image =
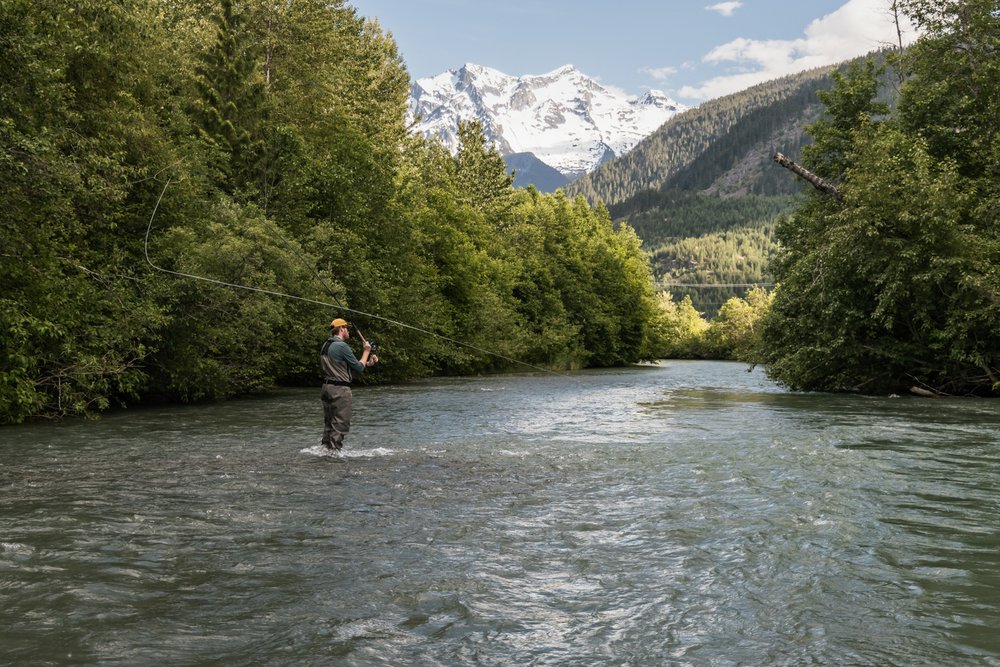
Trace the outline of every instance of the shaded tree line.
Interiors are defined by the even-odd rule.
[[[634,210],[626,204],[610,208],[615,219],[626,223],[635,230],[650,248],[654,249],[663,243],[746,227],[759,227],[794,209],[799,198],[792,196],[765,196],[753,195],[738,197],[724,198],[687,191],[664,191],[647,194],[644,205]]]

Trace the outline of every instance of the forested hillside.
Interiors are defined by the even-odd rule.
[[[707,317],[713,317],[721,305],[732,297],[745,295],[750,285],[770,284],[769,261],[774,249],[774,228],[778,217],[792,210],[798,198],[792,195],[776,196],[750,195],[725,198],[696,192],[673,191],[661,194],[657,207],[622,218],[636,229],[650,253],[654,273],[663,289],[668,290],[678,300],[690,295],[693,305]]]
[[[773,232],[779,218],[793,209],[804,187],[802,181],[774,164],[773,156],[778,151],[795,161],[810,140],[805,128],[819,119],[824,109],[819,96],[834,86],[834,73],[848,65],[818,69],[777,80],[711,102],[674,118],[626,157],[603,166],[602,171],[571,185],[567,190],[587,192],[590,197],[614,199],[609,208],[615,221],[633,226],[651,255],[657,282],[679,300],[689,295],[695,308],[711,319],[728,298],[745,294],[750,285],[769,285],[773,279],[766,268],[775,248]],[[891,107],[898,95],[898,78],[892,85],[895,73],[888,69],[882,74],[881,99]],[[657,173],[655,185],[619,200],[620,188],[607,186],[644,181]],[[878,62],[885,63],[886,51],[871,55]]]
[[[831,86],[830,73],[834,67],[811,70],[758,85],[744,91],[710,101],[676,116],[625,155],[603,165],[590,174],[568,185],[565,190],[569,195],[582,194],[591,202],[602,201],[611,208],[649,191],[656,192],[666,189],[703,189],[744,160],[753,146],[781,143],[792,155],[802,139],[801,127],[818,114],[820,107],[815,91]],[[668,182],[678,175],[683,180],[673,187]],[[774,181],[780,192],[789,192]],[[699,167],[692,165],[704,155]],[[705,178],[708,173],[714,174],[706,183]]]
[[[621,159],[608,163],[595,173],[568,186],[568,192],[583,192],[590,198],[614,202],[608,207],[614,220],[633,226],[652,258],[655,278],[678,301],[689,295],[695,308],[710,318],[728,298],[745,295],[749,285],[770,283],[767,265],[774,246],[773,232],[778,216],[791,210],[803,185],[772,163],[775,150],[797,158],[806,139],[805,126],[818,118],[823,108],[817,93],[833,86],[832,68],[824,68],[777,80],[713,101],[679,115]]]
[[[0,422],[92,412],[147,400],[204,400],[249,393],[284,383],[316,384],[318,351],[333,317],[348,317],[380,345],[382,379],[514,368],[511,359],[555,369],[623,364],[655,354],[658,315],[648,261],[629,227],[614,227],[607,210],[567,196],[515,190],[498,153],[484,144],[481,127],[464,126],[459,155],[408,134],[405,123],[409,78],[391,38],[341,0],[274,3],[257,0],[195,0],[178,4],[149,0],[84,0],[70,4],[45,0],[12,0],[0,4],[0,197],[4,210],[0,244]]]

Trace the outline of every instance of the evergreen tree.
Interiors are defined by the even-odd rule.
[[[513,204],[513,175],[508,173],[506,165],[496,147],[487,143],[480,120],[472,121],[459,121],[458,128],[459,149],[456,157],[458,183],[462,190],[468,204],[483,213],[493,226],[501,227]]]
[[[234,11],[233,0],[220,0],[220,12],[216,17],[216,32],[215,41],[203,56],[196,70],[196,84],[200,97],[195,101],[194,114],[200,134],[219,154],[220,184],[229,195],[253,182],[252,175],[262,149],[262,128],[265,121],[264,98],[264,85],[261,77],[260,56],[243,25],[242,16]]]

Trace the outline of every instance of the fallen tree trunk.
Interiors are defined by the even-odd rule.
[[[776,152],[772,159],[781,166],[791,171],[811,184],[817,189],[833,196],[838,199],[842,199],[842,195],[837,187],[829,181],[813,173],[804,167],[796,163],[779,152]]]

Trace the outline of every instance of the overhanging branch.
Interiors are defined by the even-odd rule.
[[[791,171],[808,182],[814,187],[819,190],[833,196],[838,199],[842,199],[842,195],[837,187],[829,181],[818,176],[802,166],[796,163],[779,152],[774,155],[773,160],[781,166]]]

